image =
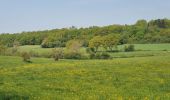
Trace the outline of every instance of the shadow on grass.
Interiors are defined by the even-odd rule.
[[[2,92],[1,90],[0,95],[0,100],[29,100],[29,97],[27,96],[20,95],[14,92]]]

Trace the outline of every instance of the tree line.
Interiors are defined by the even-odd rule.
[[[101,46],[111,51],[112,51],[113,47],[114,46],[119,44],[140,43],[170,43],[170,20],[168,19],[158,19],[156,20],[152,20],[148,22],[145,20],[139,20],[133,25],[112,25],[100,27],[96,26],[94,26],[87,28],[78,28],[74,27],[68,28],[49,30],[42,31],[26,32],[11,34],[0,34],[0,43],[8,47],[12,47],[14,42],[16,42],[16,41],[20,43],[20,45],[40,45],[44,48],[65,47],[66,47],[67,42],[71,40],[76,40],[81,41],[83,47],[94,47],[95,51],[97,51],[98,47]]]

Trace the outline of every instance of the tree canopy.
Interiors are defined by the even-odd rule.
[[[49,30],[42,31],[26,32],[11,34],[0,34],[0,42],[4,45],[8,46],[9,47],[13,46],[13,43],[17,41],[20,45],[42,45],[43,48],[64,47],[65,47],[67,42],[71,40],[80,40],[83,46],[89,46],[94,45],[97,50],[98,45],[99,46],[98,42],[102,42],[102,39],[105,43],[101,44],[106,47],[106,45],[110,48],[117,44],[136,43],[170,43],[170,20],[168,19],[159,19],[155,20],[152,20],[148,22],[145,20],[139,20],[133,25],[112,25],[100,27],[96,26],[94,26],[87,28],[78,28],[74,27],[68,28]],[[114,36],[119,36],[117,37]],[[119,37],[119,42],[118,40]]]

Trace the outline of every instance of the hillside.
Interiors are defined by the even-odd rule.
[[[137,21],[134,25],[111,25],[102,27],[92,26],[94,27],[84,28],[78,28],[74,27],[68,28],[49,30],[43,31],[27,32],[12,34],[1,34],[0,37],[0,42],[8,46],[13,46],[14,41],[18,41],[21,45],[43,45],[41,46],[45,48],[56,47],[64,47],[66,46],[66,42],[73,39],[80,40],[83,44],[83,46],[88,46],[89,42],[93,37],[97,36],[116,35],[119,37],[119,44],[136,43],[170,43],[170,20],[168,19],[158,19],[156,20],[152,20],[148,22],[145,20],[141,20]]]

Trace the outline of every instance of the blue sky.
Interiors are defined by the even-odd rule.
[[[94,25],[101,26],[113,24],[131,24],[135,23],[138,19],[145,19],[147,20],[161,18],[170,18],[170,0],[0,0],[0,33],[10,33],[26,31],[33,31],[50,29],[68,27],[72,26],[83,27],[92,26]]]

